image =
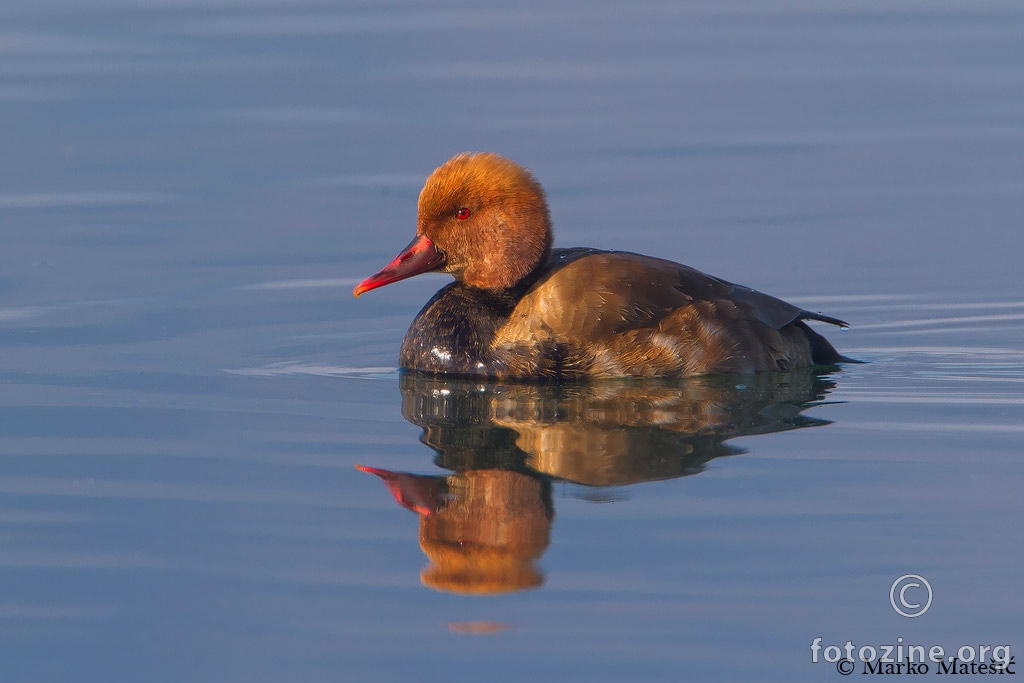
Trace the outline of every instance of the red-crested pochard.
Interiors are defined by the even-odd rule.
[[[710,374],[745,374],[848,361],[803,321],[811,319],[846,327],[840,320],[805,310],[749,288],[736,285],[671,261],[631,253],[583,248],[555,249],[548,207],[542,187],[527,169],[494,153],[465,153],[450,159],[429,175],[418,201],[417,237],[384,269],[356,285],[354,295],[425,272],[436,271],[452,274],[456,281],[441,289],[418,314],[403,341],[400,357],[401,368],[420,372],[521,379],[584,378],[638,376],[677,377]]]

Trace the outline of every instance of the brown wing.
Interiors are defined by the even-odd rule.
[[[776,298],[713,277],[674,262],[631,253],[571,250],[552,254],[552,268],[528,290],[515,307],[508,322],[495,333],[492,349],[516,348],[513,363],[522,361],[530,372],[542,374],[643,374],[686,375],[713,372],[753,372],[812,364],[805,331],[787,327],[800,319],[817,316]]]
[[[679,287],[678,264],[633,254],[609,252],[590,252],[583,255],[571,254],[563,265],[557,265],[559,254],[554,255],[555,267],[533,285],[517,304],[508,323],[498,333],[494,343],[527,339],[603,339],[625,330],[657,325],[658,320],[678,308],[686,305],[693,299]]]
[[[736,304],[747,315],[777,330],[799,319],[814,318],[842,325],[841,321],[810,313],[784,301],[749,288],[727,282],[675,262],[632,253],[566,250],[555,254],[552,259],[556,263],[564,255],[564,265],[556,266],[532,287],[516,306],[513,317],[500,333],[504,338],[550,337],[595,339],[632,329],[656,326],[662,318],[691,302],[725,300]]]

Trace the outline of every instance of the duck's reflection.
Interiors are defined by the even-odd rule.
[[[794,372],[740,377],[712,377],[670,381],[607,381],[576,385],[498,384],[409,374],[402,377],[403,417],[424,429],[421,441],[436,451],[435,464],[453,472],[446,476],[427,476],[358,467],[382,478],[397,501],[420,516],[420,544],[431,563],[420,575],[425,586],[460,593],[497,593],[541,586],[544,577],[534,564],[548,547],[553,516],[551,481],[560,480],[589,487],[610,487],[698,474],[712,458],[745,452],[724,443],[728,438],[824,425],[829,422],[801,415],[803,410],[822,401],[834,384],[820,369]]]

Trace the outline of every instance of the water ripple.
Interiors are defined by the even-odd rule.
[[[115,191],[111,192],[82,192],[32,193],[0,195],[0,209],[20,209],[117,206],[160,203],[174,200],[176,196],[164,193],[126,192]]]
[[[397,379],[399,375],[398,369],[390,366],[362,367],[336,366],[313,364],[291,361],[287,361],[256,368],[228,369],[224,371],[231,374],[262,377],[286,375],[310,375],[330,377],[351,377],[373,379]]]

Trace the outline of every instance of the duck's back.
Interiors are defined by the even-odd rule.
[[[841,358],[828,342],[802,322],[806,318],[840,321],[812,314],[773,297],[710,276],[678,263],[630,253],[574,249],[554,251],[546,267],[518,288],[496,294],[454,283],[437,294],[419,314],[402,346],[402,366],[419,371],[530,378],[622,376],[685,376],[722,373],[753,373],[835,362]]]

